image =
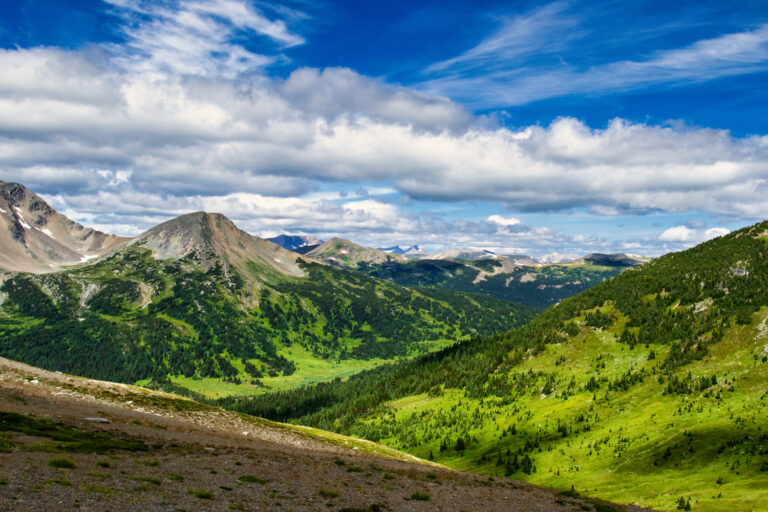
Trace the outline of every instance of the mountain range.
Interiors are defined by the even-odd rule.
[[[647,262],[650,258],[620,254],[591,254],[565,262],[546,264],[525,255],[499,256],[487,251],[464,251],[454,250],[418,258],[412,258],[359,245],[344,239],[335,238],[318,246],[306,246],[298,251],[312,258],[337,267],[361,272],[376,278],[383,279],[411,288],[430,288],[482,294],[539,308],[546,307],[562,299],[584,290],[626,269]]]
[[[82,508],[126,510],[127,492],[138,495],[143,507],[164,507],[169,498],[194,510],[201,502],[232,507],[255,496],[249,485],[276,485],[289,496],[267,494],[260,502],[316,510],[314,501],[306,508],[306,493],[355,511],[360,504],[374,511],[423,502],[449,509],[464,508],[479,500],[501,510],[511,505],[556,510],[633,510],[572,492],[560,492],[502,480],[481,480],[386,447],[309,428],[287,426],[229,412],[160,391],[81,378],[97,378],[180,393],[207,402],[229,396],[246,406],[248,396],[336,380],[388,363],[400,362],[527,323],[534,317],[535,309],[487,295],[459,292],[437,287],[408,287],[360,272],[381,265],[407,265],[420,262],[337,239],[314,246],[305,240],[303,255],[242,231],[222,214],[197,212],[174,218],[131,238],[113,236],[83,227],[58,213],[42,199],[19,184],[1,184],[2,210],[0,296],[0,355],[50,370],[46,371],[0,358],[0,459],[10,473],[0,472],[0,504],[9,498],[23,510],[54,509],[69,498]],[[295,461],[321,469],[298,479],[287,477]],[[470,265],[515,265],[511,260],[490,259],[459,263]],[[206,464],[219,468],[247,466],[239,477],[228,471],[207,469]],[[196,458],[194,464],[179,456],[179,449]],[[364,484],[370,491],[342,491]],[[448,259],[434,261],[442,265],[460,264]],[[258,453],[259,464],[250,461],[250,453]]]
[[[500,255],[488,250],[473,250],[453,249],[435,253],[428,253],[415,244],[405,249],[398,246],[373,248],[361,246],[340,238],[334,238],[332,244],[323,248],[320,252],[327,258],[335,257],[340,260],[340,244],[354,246],[358,257],[354,261],[330,262],[331,264],[342,265],[352,269],[360,262],[377,263],[385,260],[378,252],[400,256],[411,259],[448,260],[463,260],[472,261],[486,259],[511,260],[518,263],[531,265],[542,264],[573,263],[581,263],[588,262],[596,265],[626,267],[639,265],[650,260],[652,258],[636,255],[628,255],[623,253],[607,254],[595,253],[580,257],[576,255],[553,252],[536,259],[526,255]],[[286,249],[303,254],[308,254],[325,242],[315,237],[302,235],[283,235],[267,239]],[[365,254],[369,255],[370,259],[365,258],[362,249],[366,250]]]
[[[412,257],[416,258],[423,257],[428,254],[417,245],[412,245],[404,249],[399,246],[395,246],[382,248],[379,248],[380,251],[393,254],[396,254],[407,257]]]
[[[739,511],[761,510],[768,496],[768,221],[653,260],[624,254],[598,254],[547,264],[522,257],[449,253],[442,259],[410,259],[340,239],[288,249],[240,230],[222,214],[198,212],[174,218],[130,239],[90,230],[66,218],[20,184],[2,183],[0,187],[0,247],[0,354],[41,368],[172,391],[240,412],[362,438],[414,456],[444,466],[486,475],[473,481],[489,487],[509,477],[556,489],[555,504],[540,506],[602,511],[627,510],[585,495],[663,510]],[[7,407],[53,412],[53,403],[84,411],[68,401],[85,385],[100,389],[84,400],[91,404],[118,390],[157,410],[205,411],[207,420],[240,426],[246,418],[173,396],[125,386],[106,387],[0,360],[0,388],[18,380],[15,398],[1,399]],[[103,434],[67,431],[21,413],[0,413],[0,455],[21,464],[12,454],[36,451],[28,438],[43,436],[42,448],[59,451],[105,441]],[[294,433],[302,431],[358,447],[371,446],[326,432],[268,424]],[[121,437],[104,449],[108,452],[138,446],[141,441]],[[134,415],[103,403],[113,418]],[[0,473],[0,499],[5,496],[5,477]],[[126,423],[120,436],[138,432]],[[190,481],[200,482],[200,474],[189,472]],[[78,490],[92,485],[78,479]]]

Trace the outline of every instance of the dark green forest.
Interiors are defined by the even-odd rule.
[[[623,271],[625,267],[616,267],[589,265],[566,265],[520,266],[511,271],[495,273],[502,264],[496,260],[490,259],[470,261],[423,259],[404,262],[393,261],[375,264],[363,262],[358,265],[358,270],[376,278],[385,279],[407,287],[427,287],[482,294],[543,309],[589,288]],[[481,271],[488,273],[478,279]]]
[[[430,392],[440,388],[464,389],[468,396],[478,399],[489,396],[512,396],[520,384],[504,377],[526,358],[540,353],[549,345],[568,342],[578,331],[572,320],[582,314],[587,326],[600,328],[615,324],[620,314],[626,318],[618,340],[631,350],[636,346],[650,343],[666,345],[669,349],[660,366],[671,371],[706,356],[709,346],[721,340],[725,329],[732,324],[748,324],[753,313],[768,302],[768,246],[765,239],[752,236],[768,228],[767,222],[681,252],[668,255],[636,268],[626,270],[612,279],[553,306],[526,325],[505,333],[475,338],[414,360],[366,371],[345,381],[338,380],[292,391],[245,399],[229,399],[223,403],[240,411],[282,421],[292,421],[349,434],[360,434],[351,428],[359,417],[376,410],[382,403],[405,396]],[[609,382],[600,382],[594,390],[609,388]],[[612,306],[605,312],[601,309],[606,305]]]
[[[317,358],[352,359],[410,357],[424,350],[422,341],[457,340],[470,336],[503,331],[530,320],[533,309],[485,296],[426,289],[412,290],[360,274],[313,263],[303,264],[307,278],[274,275],[255,289],[245,284],[249,278],[220,262],[204,272],[193,254],[182,260],[156,261],[148,250],[132,247],[97,263],[68,271],[42,275],[18,274],[4,280],[1,290],[5,297],[0,310],[0,354],[33,365],[99,379],[127,382],[149,379],[156,383],[168,382],[168,376],[211,377],[237,383],[243,380],[255,381],[264,376],[291,375],[296,369],[295,363],[279,354],[281,347],[300,343]],[[256,263],[252,263],[253,274],[263,274]]]

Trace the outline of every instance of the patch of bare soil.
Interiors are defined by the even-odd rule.
[[[497,479],[445,469],[397,452],[390,457],[372,453],[374,445],[327,434],[323,438],[285,426],[232,413],[170,395],[134,387],[55,374],[0,358],[0,511],[215,511],[236,510],[259,511],[402,511],[537,511],[644,510],[636,507],[615,506],[506,479]]]

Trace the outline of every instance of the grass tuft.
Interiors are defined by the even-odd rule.
[[[411,500],[418,501],[430,501],[431,497],[429,494],[423,492],[417,491],[413,493],[412,493],[410,497]]]
[[[47,461],[47,465],[54,468],[65,469],[73,469],[76,467],[74,462],[70,459],[62,457],[53,458]]]
[[[151,477],[132,477],[132,480],[139,482],[143,482],[150,483],[154,485],[158,486],[161,484],[161,480],[157,478]]]
[[[94,485],[83,485],[79,487],[85,492],[92,494],[111,495],[116,492],[114,489],[102,487]]]
[[[199,499],[204,499],[209,500],[213,498],[213,493],[209,491],[189,488],[188,491],[189,494],[194,496],[198,498]]]
[[[257,477],[253,475],[243,475],[238,478],[238,481],[245,483],[257,483],[263,485],[267,483],[267,480]]]
[[[11,452],[13,450],[14,446],[12,439],[10,435],[6,433],[0,433],[0,452],[5,453]]]

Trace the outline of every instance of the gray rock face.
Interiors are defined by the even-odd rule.
[[[130,240],[127,244],[140,246],[151,250],[157,259],[181,259],[190,255],[206,270],[218,262],[237,268],[247,278],[256,266],[262,269],[299,277],[305,275],[297,263],[300,256],[269,241],[249,234],[239,229],[226,216],[216,213],[196,212],[177,217],[159,225]]]
[[[41,198],[20,184],[0,182],[0,270],[20,272],[44,273],[58,270],[65,266],[77,264],[100,256],[128,239],[103,233],[83,226],[58,213]]]

